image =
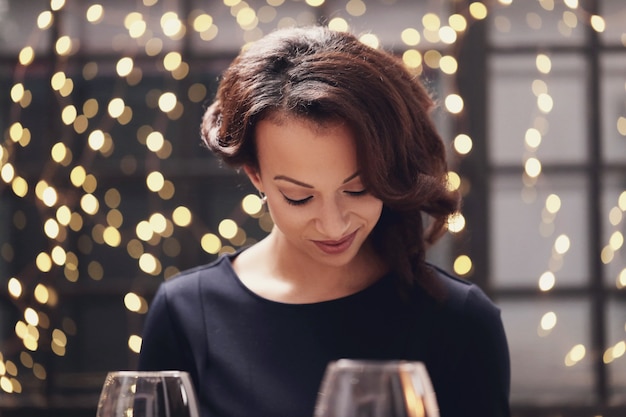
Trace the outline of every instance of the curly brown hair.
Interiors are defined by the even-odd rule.
[[[273,32],[243,50],[223,74],[215,100],[206,110],[201,127],[201,135],[208,148],[234,168],[246,165],[258,168],[255,141],[255,128],[258,121],[276,114],[305,118],[319,124],[341,120],[347,122],[355,133],[357,158],[361,178],[368,191],[383,202],[383,212],[371,236],[372,244],[405,286],[418,282],[432,293],[436,293],[436,283],[425,260],[426,248],[440,237],[445,230],[448,217],[458,209],[459,195],[447,188],[447,167],[445,146],[430,117],[434,103],[417,76],[406,69],[401,60],[390,53],[367,46],[351,34],[317,26],[313,27],[281,29]],[[429,226],[424,228],[424,213],[430,216]]]

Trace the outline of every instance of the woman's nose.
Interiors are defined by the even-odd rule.
[[[322,233],[330,240],[343,238],[349,230],[349,220],[348,211],[340,204],[336,201],[324,202],[320,213],[316,220],[317,229]]]

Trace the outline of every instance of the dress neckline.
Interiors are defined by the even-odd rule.
[[[388,272],[367,286],[353,293],[343,296],[326,300],[306,303],[292,303],[281,301],[273,300],[262,296],[257,293],[244,284],[234,269],[232,262],[245,248],[241,248],[235,252],[222,255],[220,261],[226,264],[229,275],[237,284],[241,288],[255,299],[262,302],[279,306],[306,307],[322,306],[354,301],[364,297],[370,294],[377,291],[382,287],[388,285],[392,279],[392,273]]]

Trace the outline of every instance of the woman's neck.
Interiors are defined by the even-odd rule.
[[[367,241],[353,259],[345,265],[337,266],[321,263],[307,253],[302,251],[285,241],[278,232],[273,231],[266,238],[240,254],[235,260],[233,265],[243,284],[262,297],[277,301],[289,303],[314,303],[343,297],[356,293],[371,285],[384,275],[388,271],[383,262]]]

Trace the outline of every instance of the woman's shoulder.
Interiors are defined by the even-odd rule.
[[[423,313],[427,313],[433,333],[449,343],[453,344],[468,352],[476,352],[486,346],[492,346],[497,352],[505,352],[507,348],[506,336],[501,316],[501,310],[483,290],[476,284],[453,275],[440,268],[433,267],[439,281],[443,285],[445,297],[440,301],[432,301]]]
[[[223,255],[211,262],[194,267],[180,272],[162,283],[160,287],[160,291],[165,292],[170,296],[177,294],[199,293],[200,286],[211,285],[219,285],[228,281],[222,278],[225,278],[233,273],[230,261],[230,255]]]
[[[483,289],[476,284],[460,278],[437,266],[430,265],[437,278],[438,283],[442,286],[443,292],[443,297],[441,304],[443,309],[454,315],[461,315],[466,318],[495,318],[499,321],[500,313],[500,309],[485,292]]]

